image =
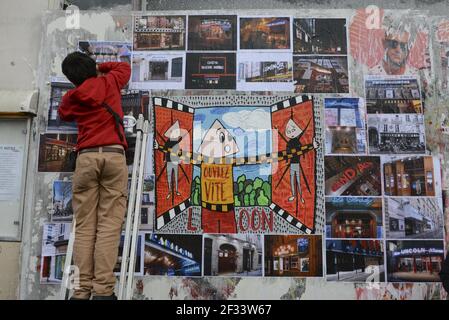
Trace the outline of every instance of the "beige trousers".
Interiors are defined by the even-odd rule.
[[[108,296],[114,294],[115,281],[114,268],[117,261],[121,230],[126,210],[128,175],[125,156],[119,153],[101,152],[81,153],[77,159],[76,168],[73,178],[73,197],[72,204],[76,221],[76,228],[73,257],[75,266],[79,267],[80,281],[80,289],[74,291],[74,298],[87,299],[92,294],[100,296]]]

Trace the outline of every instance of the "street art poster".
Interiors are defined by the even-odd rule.
[[[240,17],[240,49],[253,49],[264,50],[291,49],[291,40],[290,17]]]
[[[336,18],[304,18],[300,19],[293,19],[293,52],[296,54],[311,54],[342,55],[347,55],[347,49],[346,19]]]
[[[187,53],[186,77],[185,86],[186,89],[236,89],[236,53]]]
[[[134,16],[133,50],[137,51],[150,50],[185,50],[186,30],[186,16],[156,16],[144,15],[142,16]]]
[[[326,196],[382,196],[381,179],[380,158],[372,156],[325,156],[325,192]]]
[[[132,44],[127,42],[101,41],[94,41],[91,40],[87,41],[78,41],[78,50],[88,55],[99,64],[107,62],[126,62],[130,64],[131,60]]]
[[[188,19],[188,50],[228,50],[232,51],[237,49],[237,16],[233,15],[208,15],[200,16],[190,15]]]
[[[258,105],[241,106],[193,107],[165,98],[153,98],[155,114],[154,124],[155,144],[154,157],[156,192],[155,230],[161,232],[165,230],[180,233],[284,233],[292,227],[295,233],[313,233],[315,228],[316,180],[316,150],[319,146],[315,137],[315,123],[313,101],[309,96],[297,96],[268,106]]]
[[[53,189],[52,198],[53,208],[51,218],[52,222],[71,222],[73,218],[72,197],[72,181],[66,180],[55,180],[53,183]]]
[[[383,226],[382,203],[382,198],[378,197],[326,197],[326,238],[348,238],[352,239],[361,238],[374,239],[379,238],[383,238]]]
[[[366,121],[364,103],[363,99],[359,98],[324,98],[325,142],[325,154],[365,154],[367,150]]]
[[[237,56],[238,62],[237,60],[238,69],[237,90],[246,91],[260,90],[261,91],[293,91],[293,76],[292,57],[290,53],[279,53],[274,56],[269,53],[260,53],[256,54],[252,53],[239,53]]]
[[[326,240],[326,280],[329,281],[373,283],[385,281],[384,248],[384,242],[381,240],[371,240],[350,239],[346,240]]]
[[[184,235],[166,234],[144,233],[144,275],[173,276],[202,276],[202,235]]]
[[[59,284],[62,280],[66,255],[71,229],[71,223],[45,223],[43,228],[42,246],[40,268],[40,284]]]
[[[263,253],[263,242],[262,235],[248,234],[205,234],[203,237],[203,259],[204,263],[203,276],[236,276],[240,277],[259,276],[263,275],[262,255]]]
[[[425,19],[417,19],[416,17],[404,15],[397,12],[379,9],[379,19],[375,19],[377,23],[367,23],[370,18],[370,12],[363,9],[358,9],[349,26],[350,52],[355,61],[362,66],[371,75],[419,75],[423,81],[427,81],[430,77],[429,29]]]
[[[387,282],[440,282],[439,273],[441,270],[444,259],[444,241],[417,240],[399,240],[395,241],[386,241],[387,251]]]
[[[349,78],[347,56],[312,55],[293,55],[293,77],[295,88],[295,92],[300,93],[349,93]]]
[[[156,89],[184,89],[185,53],[156,52],[134,51],[132,57],[132,65],[131,88],[139,90]]]
[[[322,236],[318,235],[265,235],[264,240],[265,244],[264,248],[265,276],[270,277],[323,277],[322,250]]]
[[[73,84],[69,82],[53,82],[52,80],[51,85],[50,98],[48,111],[48,115],[47,130],[52,131],[77,132],[77,127],[75,122],[65,122],[60,119],[57,111],[64,95],[68,91],[74,88]]]

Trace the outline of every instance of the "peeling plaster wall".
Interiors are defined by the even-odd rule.
[[[23,237],[20,294],[21,299],[55,299],[60,286],[50,285],[40,285],[39,281],[42,229],[43,223],[50,221],[49,210],[51,203],[51,193],[52,181],[68,178],[69,174],[47,173],[37,173],[38,134],[45,132],[49,97],[49,77],[61,75],[60,64],[65,55],[75,49],[78,40],[122,40],[131,41],[131,19],[130,12],[97,11],[81,13],[81,28],[76,30],[65,30],[64,12],[53,12],[46,15],[42,25],[45,29],[43,35],[39,66],[37,71],[40,94],[39,105],[39,114],[36,120],[37,131],[31,143],[29,187]],[[389,298],[428,299],[445,299],[446,295],[439,284],[416,284],[412,285],[394,284],[373,285],[346,283],[331,283],[319,278],[300,279],[296,278],[230,278],[216,277],[193,278],[171,277],[140,277],[135,279],[134,299],[376,299]],[[426,123],[429,149],[449,160],[448,139],[437,132],[436,124],[441,112],[447,112],[448,92],[441,89],[437,80],[439,56],[436,47],[434,32],[431,32],[431,44],[432,76],[429,80],[429,88],[426,100]],[[296,8],[295,13],[291,10],[270,11],[274,14],[293,14],[304,17],[346,17],[350,20],[355,14],[352,1],[341,1],[337,2],[323,1],[316,5],[317,9],[303,9],[306,3],[289,3],[285,1],[260,1],[261,4],[251,1],[251,6],[262,8]],[[360,77],[364,69],[350,58],[349,63],[351,86],[354,95],[364,96],[363,83]],[[427,11],[402,10],[395,13],[404,16],[413,16],[434,31],[434,27],[443,17],[434,15],[429,17]],[[180,9],[185,9],[187,2],[175,1],[149,1],[155,10]],[[188,1],[189,9],[222,9],[212,6],[212,1]],[[448,11],[441,1],[435,1],[434,5],[425,8],[434,14]],[[233,9],[250,5],[236,1],[226,2],[226,7],[234,5]],[[266,10],[247,10],[238,13],[257,14],[265,14]],[[397,7],[410,8],[410,2],[396,1]],[[336,8],[337,5],[347,9],[325,11],[319,8]],[[197,10],[182,14],[198,14]]]

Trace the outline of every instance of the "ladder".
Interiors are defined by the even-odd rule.
[[[137,121],[136,127],[137,131],[132,174],[125,226],[125,231],[121,265],[119,283],[119,292],[117,296],[119,300],[130,300],[132,297],[132,287],[133,283],[137,244],[140,219],[142,195],[144,178],[144,171],[146,155],[146,151],[149,129],[149,122],[140,114]],[[76,284],[73,283],[74,277],[76,278],[76,268],[72,268],[73,247],[75,239],[75,233],[76,219],[74,218],[72,224],[72,228],[70,236],[64,265],[63,274],[60,291],[60,300],[67,300],[70,292]],[[74,271],[74,275],[70,274]]]

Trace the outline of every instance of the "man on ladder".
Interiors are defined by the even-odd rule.
[[[76,167],[73,177],[73,199],[75,240],[69,241],[73,248],[74,265],[79,274],[79,286],[75,289],[71,299],[76,300],[87,300],[91,298],[95,300],[114,300],[118,298],[114,295],[115,277],[113,270],[117,260],[120,236],[126,208],[128,176],[128,169],[126,164],[125,151],[128,147],[123,126],[123,115],[120,90],[128,83],[131,71],[129,64],[113,62],[98,65],[88,56],[78,51],[67,55],[62,64],[62,71],[76,87],[65,94],[58,110],[60,118],[65,121],[76,121],[78,128],[77,154]],[[70,266],[71,260],[70,254],[66,261]],[[63,281],[62,287],[67,284]]]

